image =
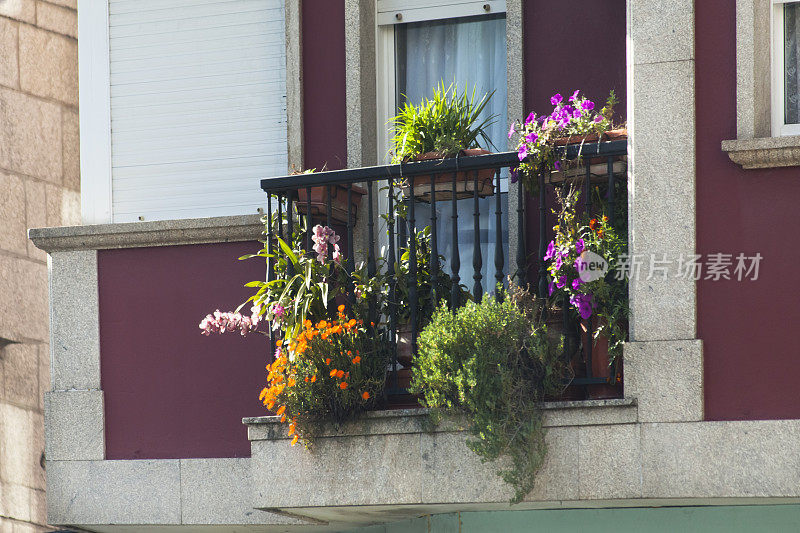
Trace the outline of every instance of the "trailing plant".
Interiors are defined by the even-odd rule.
[[[601,335],[607,337],[609,345],[609,358],[611,362],[622,353],[622,347],[627,335],[626,327],[628,314],[627,280],[617,275],[620,258],[627,255],[627,241],[610,222],[608,217],[602,210],[598,215],[576,214],[580,191],[574,184],[556,190],[559,208],[553,212],[557,215],[558,224],[554,227],[555,237],[549,244],[543,259],[548,262],[547,269],[550,278],[549,287],[549,296],[566,300],[582,319],[587,320],[594,316],[599,319],[594,334],[595,339]],[[598,197],[593,204],[602,204],[598,189],[592,189]]]
[[[564,377],[570,371],[560,358],[561,346],[547,335],[547,328],[542,319],[542,303],[523,290],[513,285],[506,293],[498,292],[499,297],[485,296],[481,302],[469,302],[454,312],[443,306],[438,309],[418,339],[418,352],[414,358],[414,374],[411,391],[421,395],[421,403],[432,410],[435,422],[444,414],[466,415],[473,438],[466,443],[484,462],[505,458],[508,462],[497,473],[514,488],[513,503],[519,502],[532,488],[536,473],[543,463],[547,449],[541,411],[539,405],[544,396],[563,390]]]
[[[537,177],[540,170],[560,170],[568,165],[566,159],[555,159],[556,140],[565,139],[569,142],[582,142],[589,135],[602,133],[612,128],[613,108],[618,102],[614,91],[611,91],[604,107],[596,112],[594,102],[580,95],[580,90],[576,90],[566,103],[561,94],[554,94],[550,100],[554,108],[550,114],[539,116],[532,111],[523,123],[517,121],[512,123],[508,134],[509,140],[515,135],[519,135],[517,149],[520,165],[512,174],[512,180],[520,179],[527,190],[532,194],[536,194],[538,189]]]
[[[323,320],[315,324],[306,320],[300,333],[288,340],[278,339],[274,363],[268,365],[267,385],[261,392],[260,399],[267,408],[274,411],[282,423],[288,423],[288,435],[292,437],[292,446],[301,440],[306,447],[330,424],[337,426],[374,406],[383,393],[389,353],[384,339],[368,331],[361,320],[346,317],[344,305],[339,305],[337,320]]]
[[[492,145],[486,130],[494,121],[497,115],[491,115],[480,122],[480,116],[494,93],[487,93],[477,101],[475,87],[469,95],[466,90],[460,91],[454,83],[446,88],[442,82],[434,89],[432,99],[425,98],[417,105],[406,102],[395,117],[390,121],[394,128],[394,135],[391,141],[392,162],[397,163],[410,160],[424,153],[433,152],[443,157],[455,155],[462,150],[479,147],[479,141]]]

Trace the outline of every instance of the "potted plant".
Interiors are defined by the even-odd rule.
[[[304,215],[308,215],[310,206],[310,214],[312,222],[327,223],[328,204],[330,201],[331,209],[331,221],[343,224],[349,223],[348,216],[348,192],[350,199],[350,210],[352,217],[352,222],[355,223],[361,199],[367,192],[364,188],[357,185],[351,185],[351,189],[342,184],[333,184],[329,186],[318,186],[307,188],[300,188],[297,192],[298,196],[296,206],[298,213]],[[291,175],[298,175],[314,173],[317,169],[309,169],[302,171],[293,168]]]
[[[469,96],[466,90],[462,92],[453,84],[446,88],[441,83],[433,92],[433,98],[424,99],[417,105],[406,103],[391,121],[394,128],[392,143],[393,163],[421,161],[487,154],[492,153],[478,146],[482,142],[487,146],[492,144],[486,132],[497,116],[491,116],[481,121],[480,116],[494,93],[489,93],[476,101],[475,88]],[[475,189],[475,173],[457,172],[432,175],[423,175],[414,177],[414,197],[429,202],[432,188],[438,199],[444,200],[452,198],[453,182],[455,178],[458,197],[472,196]],[[478,170],[477,181],[478,194],[482,197],[493,194],[494,169]],[[404,195],[410,196],[410,187],[407,181],[403,186]]]
[[[558,223],[554,228],[555,235],[542,259],[547,262],[549,278],[549,296],[563,303],[565,312],[570,311],[579,317],[583,356],[587,357],[591,349],[591,368],[593,377],[605,378],[607,383],[603,385],[588,385],[588,393],[591,398],[619,397],[620,393],[619,378],[622,348],[627,335],[627,318],[628,314],[627,283],[625,279],[617,279],[618,260],[627,253],[627,241],[609,221],[609,217],[602,212],[595,216],[588,214],[578,215],[577,208],[580,192],[573,184],[556,190],[560,208],[557,213]]]
[[[562,389],[569,370],[560,357],[560,342],[552,342],[542,318],[543,302],[513,284],[509,290],[496,298],[488,295],[480,302],[469,302],[454,312],[443,306],[439,308],[421,334],[418,353],[414,357],[415,372],[411,388],[413,392],[421,395],[421,403],[431,410],[435,423],[445,414],[460,415],[465,419],[473,439],[467,442],[468,447],[484,460],[494,461],[502,457],[508,458],[507,467],[497,473],[516,490],[511,503],[518,503],[532,489],[536,473],[542,464],[547,450],[540,403],[545,396]]]
[[[577,169],[580,158],[571,163],[563,156],[557,159],[555,148],[573,144],[581,144],[622,139],[627,137],[627,130],[623,127],[616,128],[613,124],[613,109],[617,103],[616,94],[612,90],[604,107],[596,112],[594,102],[580,95],[580,91],[576,90],[566,103],[561,94],[556,94],[551,97],[551,103],[555,107],[549,115],[537,116],[534,112],[530,113],[524,123],[513,122],[509,131],[509,140],[518,133],[519,137],[517,148],[520,164],[514,177],[520,179],[527,190],[532,194],[536,194],[538,189],[537,176],[541,169],[552,173],[549,181],[554,182],[562,181],[566,178],[584,173],[583,169]],[[591,165],[590,175],[594,177],[604,176],[607,171],[606,163],[603,158],[595,158],[584,163]],[[618,164],[613,171],[619,172],[623,169]]]

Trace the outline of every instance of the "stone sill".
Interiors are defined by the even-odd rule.
[[[589,426],[598,425],[632,424],[638,421],[637,403],[634,398],[578,401],[547,402],[542,405],[546,427]],[[340,431],[326,431],[321,436],[326,437],[345,436],[387,435],[392,434],[456,432],[465,430],[465,425],[461,420],[447,419],[437,426],[432,426],[427,419],[428,408],[376,411],[365,413],[360,419],[346,424]],[[248,437],[250,441],[267,440],[288,440],[285,429],[281,427],[280,417],[275,416],[246,417],[242,421],[248,428]]]
[[[43,228],[29,229],[29,237],[37,247],[47,252],[145,247],[257,240],[262,237],[263,227],[260,215],[242,215],[219,217],[109,224]]]
[[[735,163],[746,169],[773,168],[780,167],[800,166],[800,136],[786,136],[782,137],[771,137],[737,140],[724,140],[721,144],[722,150],[728,153],[729,158]]]

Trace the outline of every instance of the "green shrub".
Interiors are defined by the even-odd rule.
[[[521,289],[513,289],[502,299],[487,296],[479,303],[469,302],[454,313],[443,307],[435,313],[430,323],[421,333],[414,362],[414,377],[411,389],[422,396],[423,405],[431,409],[435,420],[443,414],[466,414],[471,423],[469,429],[474,438],[468,441],[467,445],[485,461],[493,461],[503,456],[510,460],[510,467],[499,470],[498,474],[515,488],[514,503],[519,502],[532,488],[535,475],[546,455],[545,433],[539,404],[544,396],[563,389],[563,379],[567,370],[560,357],[560,343],[548,337],[546,327],[541,319],[541,304]]]

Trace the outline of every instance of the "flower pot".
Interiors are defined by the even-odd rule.
[[[453,191],[453,179],[456,181],[456,199],[473,197],[476,189],[475,176],[475,171],[459,171],[440,174],[414,176],[414,196],[417,201],[430,202],[432,188],[435,192],[437,201],[452,199]],[[477,171],[477,189],[479,198],[493,195],[494,187],[495,169],[482,169]],[[456,156],[447,156],[443,158],[441,154],[434,152],[427,152],[416,157],[411,161],[418,162],[423,161],[448,159]],[[463,150],[458,157],[465,157],[490,154],[492,152],[478,148]],[[404,196],[409,197],[411,193],[409,184],[407,179],[402,186]]]
[[[327,224],[327,204],[330,199],[331,206],[331,218],[332,222],[348,224],[348,189],[346,185],[337,184],[330,186],[330,197],[328,193],[328,186],[318,186],[310,188],[310,214],[313,222]],[[358,207],[362,197],[367,193],[365,189],[356,185],[352,185],[351,202],[352,220],[355,225]],[[304,215],[308,214],[309,197],[307,188],[300,188],[298,192],[298,199],[296,205],[298,212]]]
[[[592,157],[585,161],[583,165],[575,165],[563,170],[550,172],[549,183],[559,183],[574,177],[584,177],[586,173],[585,165],[589,164],[590,182],[595,183],[607,183],[608,177],[607,157]],[[577,135],[559,138],[553,141],[556,146],[564,146],[578,144],[589,144],[627,139],[627,128],[606,131],[601,135],[594,133],[583,136]],[[624,174],[627,170],[627,156],[614,156],[613,169],[614,174]]]
[[[593,342],[591,348],[591,363],[592,377],[605,379],[607,383],[593,384],[587,385],[587,394],[590,399],[605,399],[622,397],[621,370],[617,370],[621,365],[621,361],[615,361],[614,364],[610,364],[608,349],[608,338],[601,334]],[[592,332],[599,328],[600,322],[596,317],[592,317],[590,321],[584,321],[580,322],[584,361],[588,358],[588,346],[592,339],[587,333],[587,324],[591,324]]]

